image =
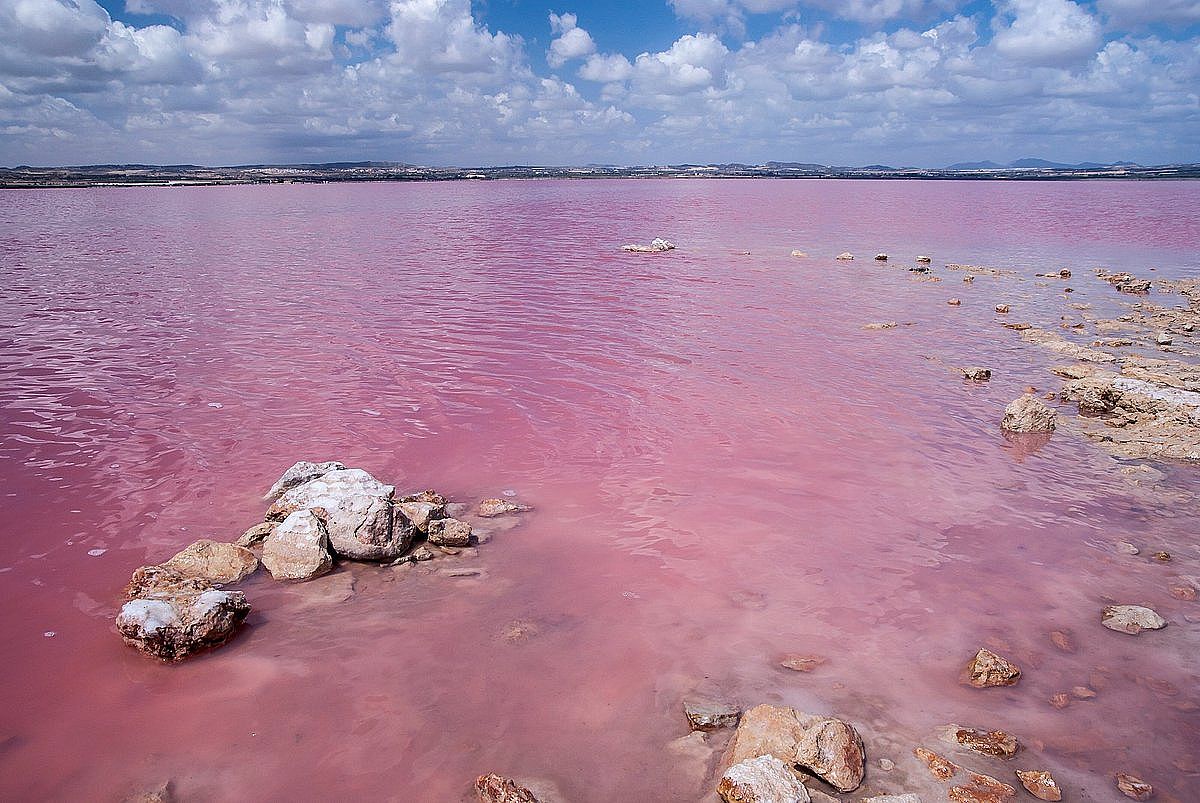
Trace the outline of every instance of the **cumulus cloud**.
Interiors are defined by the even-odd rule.
[[[994,45],[999,52],[1015,60],[1034,65],[1067,65],[1076,63],[1095,54],[1101,39],[1100,23],[1085,9],[1071,0],[1007,0],[1002,7],[1002,15],[998,20],[999,25],[994,38]]]
[[[549,18],[552,30],[559,35],[551,43],[547,57],[548,64],[553,68],[558,68],[570,61],[586,57],[596,51],[596,45],[590,34],[577,25],[577,15],[570,13],[561,15],[550,13]]]
[[[1098,9],[1117,25],[1138,25],[1157,22],[1184,25],[1200,22],[1200,0],[1098,0]]]

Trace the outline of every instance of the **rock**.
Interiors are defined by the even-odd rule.
[[[959,369],[963,374],[966,379],[974,381],[988,381],[991,377],[991,373],[990,369],[974,366]]]
[[[763,755],[740,762],[730,767],[722,776],[717,791],[722,800],[728,803],[809,803],[810,797],[806,789],[796,778],[785,763],[773,755]]]
[[[198,594],[212,588],[211,583],[203,578],[188,577],[174,570],[159,566],[146,566],[135,570],[126,589],[126,598],[132,600],[155,594]]]
[[[1176,585],[1170,587],[1169,592],[1173,598],[1183,601],[1193,601],[1197,599],[1197,589],[1187,585]]]
[[[175,799],[172,781],[169,780],[156,787],[138,792],[124,798],[123,803],[174,803]]]
[[[1074,686],[1071,691],[1071,694],[1077,699],[1081,700],[1088,699],[1092,699],[1096,697],[1097,693],[1089,687],[1083,686]]]
[[[876,323],[870,323],[863,326],[863,329],[868,330],[882,330],[893,329],[898,326],[897,322],[878,322]]]
[[[885,253],[879,253],[874,257],[875,261],[881,261],[886,262],[888,259],[888,255]]]
[[[531,791],[512,780],[495,774],[489,774],[476,778],[475,787],[480,803],[538,803],[537,799]]]
[[[1173,559],[1169,552],[1162,551],[1158,551],[1153,554],[1154,559],[1160,562],[1169,562]]]
[[[126,602],[116,620],[117,629],[126,643],[165,661],[177,661],[202,650],[221,645],[231,638],[249,613],[250,607],[242,593],[210,588],[199,592],[162,590],[148,591],[146,595]]]
[[[1074,642],[1069,633],[1064,631],[1055,630],[1050,633],[1050,639],[1054,646],[1064,652],[1071,653],[1075,651],[1075,647]]]
[[[1018,667],[1007,660],[985,648],[981,648],[964,669],[964,682],[976,688],[980,688],[1015,685],[1021,677],[1021,671]]]
[[[837,260],[850,261],[854,259],[854,255],[849,252],[844,252],[836,257]]]
[[[1129,542],[1121,541],[1116,544],[1117,552],[1128,555],[1135,556],[1140,554],[1140,549]]]
[[[1003,731],[993,731],[985,732],[970,728],[954,728],[951,734],[953,741],[966,749],[982,754],[1006,759],[1015,756],[1019,748],[1018,740],[1012,735]]]
[[[425,546],[421,546],[414,550],[409,557],[413,562],[424,562],[435,559],[439,554]]]
[[[635,253],[660,253],[676,249],[674,244],[662,238],[656,238],[648,245],[635,244],[622,246],[623,251]]]
[[[947,304],[951,306],[961,306],[961,300],[957,298],[952,298],[947,300]]]
[[[318,463],[305,461],[299,461],[286,470],[280,478],[262,498],[272,501],[277,499],[285,492],[304,483],[322,476],[331,471],[347,469],[345,465],[336,461],[331,461]]]
[[[262,562],[275,580],[308,581],[330,571],[333,565],[327,528],[324,520],[311,510],[297,510],[277,526],[264,544]]]
[[[759,705],[744,713],[724,756],[724,766],[730,766],[761,755],[772,755],[790,765],[798,765],[843,792],[852,791],[861,784],[865,770],[865,756],[861,739],[853,727],[841,720],[798,712],[790,708],[767,705]]]
[[[995,311],[1000,314],[1006,314],[1010,312],[1010,305],[1006,304],[1000,304],[995,306]]]
[[[1048,771],[1023,771],[1017,770],[1016,775],[1026,790],[1035,797],[1044,801],[1061,801],[1062,797],[1060,788]]]
[[[889,772],[895,769],[895,764],[892,760],[885,758],[881,758],[878,763],[881,770]]]
[[[410,499],[397,501],[395,506],[414,526],[419,532],[428,533],[430,521],[444,517],[445,505],[423,500]]]
[[[1051,696],[1049,701],[1051,705],[1057,709],[1063,709],[1070,705],[1070,696],[1065,692],[1059,692]]]
[[[908,268],[909,271],[914,273],[921,274],[930,274],[931,269],[928,265],[920,264]]]
[[[921,747],[917,747],[914,751],[914,755],[926,765],[935,779],[945,781],[955,776],[958,771],[958,767],[943,756]]]
[[[802,251],[798,250],[793,250],[790,255],[795,258],[805,258],[809,255]]]
[[[469,545],[472,531],[468,523],[453,518],[444,518],[429,522],[428,529],[428,541],[436,546],[455,547],[464,547]]]
[[[862,799],[860,803],[922,803],[921,798],[916,794],[910,793],[895,795],[888,795],[874,796]]]
[[[697,700],[685,700],[683,704],[684,713],[690,725],[693,730],[714,730],[719,728],[732,727],[736,726],[741,713],[738,707],[722,703]]]
[[[478,515],[485,518],[490,518],[506,514],[522,512],[530,510],[528,506],[497,498],[490,498],[480,502],[478,508]]]
[[[1008,405],[1001,420],[1001,428],[1006,431],[1019,433],[1042,432],[1053,432],[1056,427],[1057,414],[1042,401],[1035,396],[1027,394],[1018,398]]]
[[[1161,346],[1172,345],[1173,339],[1171,335],[1167,333],[1158,333],[1156,336],[1156,344]]]
[[[332,471],[284,493],[268,510],[266,516],[268,520],[282,521],[298,510],[322,508],[325,512],[324,517],[332,550],[341,557],[358,560],[392,560],[407,551],[413,539],[415,528],[404,516],[394,516],[393,509],[394,488],[379,481],[360,468]]]
[[[1004,328],[1019,331],[1027,331],[1033,328],[1031,324],[1024,322],[1006,322],[1001,324]]]
[[[1013,787],[1003,783],[993,777],[975,773],[969,773],[967,783],[953,787],[948,791],[949,799],[955,803],[1003,803],[1016,795],[1016,791]]]
[[[1132,605],[1116,605],[1103,608],[1101,623],[1110,630],[1136,635],[1143,630],[1157,630],[1163,628],[1168,624],[1161,616],[1151,609],[1142,606]]]
[[[685,736],[668,742],[665,748],[673,757],[668,768],[675,789],[688,788],[692,793],[692,799],[699,799],[709,777],[710,765],[714,756],[714,749],[709,743],[707,734],[702,731],[694,731]]]
[[[779,662],[779,665],[784,668],[799,672],[808,672],[812,671],[825,662],[825,658],[818,656],[810,656],[795,654],[789,654],[782,657]]]
[[[965,275],[962,280],[964,284],[970,284],[974,282],[975,278],[973,275]]]
[[[1133,775],[1126,773],[1117,773],[1116,778],[1116,784],[1119,790],[1127,797],[1140,801],[1147,801],[1155,794],[1152,785]]]
[[[445,507],[450,504],[446,497],[431,489],[428,489],[414,494],[407,495],[398,499],[397,502],[419,502],[431,504],[436,506]]]
[[[233,583],[238,582],[254,572],[258,567],[258,560],[254,553],[245,548],[233,544],[200,539],[164,563],[162,567],[175,571],[184,576],[204,579],[212,583]]]
[[[264,541],[270,534],[274,526],[274,522],[261,522],[247,529],[234,543],[238,546],[246,548],[257,545]]]

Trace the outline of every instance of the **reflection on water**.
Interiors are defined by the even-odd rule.
[[[1194,800],[1200,788],[1197,652],[1200,603],[1174,599],[1169,586],[1198,581],[1196,473],[1172,469],[1162,487],[1131,486],[1111,459],[1063,432],[1037,442],[1000,436],[999,413],[1026,385],[1055,389],[1045,357],[994,323],[994,304],[1012,303],[1015,317],[1052,328],[1071,310],[1059,288],[1038,287],[1033,273],[1071,267],[1075,301],[1115,309],[1114,292],[1089,275],[1095,265],[1196,276],[1200,186],[1184,183],[1067,184],[611,181],[55,191],[0,194],[0,590],[0,633],[10,650],[1,686],[0,791],[5,799],[111,799],[171,777],[183,798],[462,800],[483,771],[544,779],[572,800],[695,799],[699,786],[665,745],[687,731],[678,703],[693,691],[835,713],[860,725],[871,757],[896,761],[892,775],[871,769],[864,792],[898,792],[918,781],[911,749],[947,721],[1017,733],[1031,766],[1053,769],[1070,798],[1110,799],[1116,770],[1150,779],[1165,800]],[[408,489],[431,487],[467,501],[512,487],[537,510],[480,549],[480,579],[350,565],[308,587],[278,586],[260,573],[244,587],[255,608],[246,632],[218,653],[164,668],[121,645],[110,624],[129,573],[203,536],[230,540],[263,514],[260,495],[289,463],[339,458]],[[957,685],[958,669],[981,644],[1001,651],[1026,669],[1019,686],[982,692]],[[1016,270],[1017,276],[913,282],[904,268],[914,254]],[[1101,628],[1098,611],[1111,601],[1151,605],[1171,626],[1135,639]],[[616,246],[662,234],[681,246],[670,255],[628,256]],[[778,655],[793,652],[826,658],[812,674],[780,669]],[[1117,540],[1173,553],[1169,565],[1117,552]],[[1048,699],[1081,684],[1098,695],[1056,710]],[[991,383],[962,382],[955,365],[988,365]],[[914,323],[884,332],[861,329],[880,319]],[[1072,653],[1051,644],[1052,630],[1071,633]],[[828,258],[847,249],[861,256],[848,265]],[[887,266],[863,257],[889,251]]]

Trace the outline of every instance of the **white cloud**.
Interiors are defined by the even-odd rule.
[[[1200,22],[1200,0],[1098,0],[1098,8],[1117,25],[1138,25],[1157,22],[1185,25]]]
[[[1100,23],[1081,6],[1071,0],[1007,0],[1002,7],[1003,16],[994,38],[994,45],[999,52],[1017,61],[1028,64],[1057,66],[1077,63],[1095,54],[1101,41]]]
[[[627,80],[632,77],[634,70],[632,63],[622,54],[595,54],[590,56],[580,70],[579,75],[586,80],[598,82],[618,82]]]
[[[546,61],[553,68],[560,68],[569,61],[586,57],[596,51],[596,45],[589,32],[577,26],[577,15],[569,13],[562,15],[551,13],[549,17],[552,30],[560,35],[551,42]]]

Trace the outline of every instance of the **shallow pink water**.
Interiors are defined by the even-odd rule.
[[[1200,576],[1198,470],[1172,466],[1162,492],[1129,486],[1106,455],[1062,432],[1040,448],[1006,441],[996,428],[1002,407],[1028,385],[1055,389],[1048,358],[994,324],[991,306],[1006,300],[1023,319],[1051,327],[1069,312],[1059,291],[1009,279],[912,283],[895,256],[1010,267],[1024,276],[1066,266],[1076,271],[1073,298],[1115,311],[1113,291],[1089,275],[1095,265],[1163,276],[1200,275],[1200,184],[602,181],[74,190],[0,193],[0,641],[0,799],[109,800],[170,777],[183,800],[468,800],[473,777],[487,771],[554,782],[569,801],[696,800],[704,788],[665,744],[688,732],[678,705],[695,690],[743,703],[778,702],[841,716],[860,726],[872,765],[860,794],[900,792],[926,782],[910,752],[944,722],[1013,731],[1027,748],[1016,762],[963,761],[1013,783],[1012,769],[1051,768],[1071,800],[1119,800],[1111,773],[1130,771],[1154,783],[1161,800],[1200,800],[1200,603],[1172,599],[1167,587]],[[339,459],[407,489],[432,487],[465,502],[511,489],[537,510],[480,547],[481,580],[349,564],[313,586],[279,586],[261,572],[243,586],[254,607],[247,630],[225,648],[178,666],[162,666],[122,645],[111,624],[130,572],[205,536],[231,540],[263,514],[262,492],[295,459]],[[957,684],[960,666],[986,643],[1025,667],[1018,687],[977,691]],[[1110,601],[1150,604],[1171,623],[1135,638],[1102,629],[1098,610]],[[615,247],[662,234],[681,246],[669,255],[627,256]],[[809,675],[775,668],[780,652],[822,654],[828,663]],[[961,383],[944,365],[987,364],[996,377],[984,386]],[[1173,553],[1170,565],[1115,553],[1118,539]],[[1049,696],[1091,682],[1099,697],[1056,711]],[[1047,639],[1051,629],[1070,629],[1079,649],[1062,654]],[[503,634],[519,620],[537,632],[513,644]],[[866,321],[914,321],[889,332],[862,331]],[[828,258],[846,249],[860,255],[851,265]],[[868,259],[879,250],[895,255],[889,268]]]

